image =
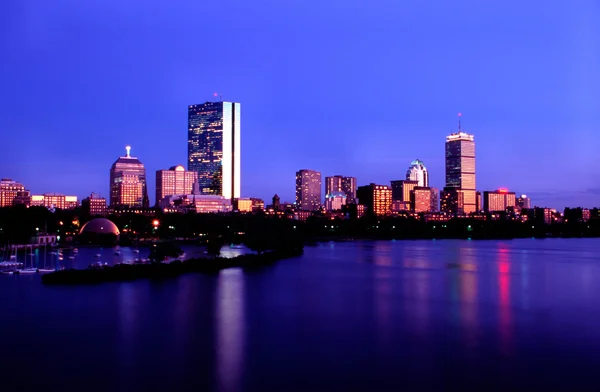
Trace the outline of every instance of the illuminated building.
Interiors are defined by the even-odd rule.
[[[411,196],[410,209],[417,213],[429,212],[433,212],[437,211],[438,198],[437,193],[437,189],[428,187],[415,187],[411,192]]]
[[[412,161],[407,171],[406,176],[406,180],[417,181],[419,187],[429,187],[429,183],[428,172],[423,162],[418,159]]]
[[[483,210],[482,195],[480,191],[477,191],[476,194],[476,212],[480,212]]]
[[[392,189],[386,185],[377,185],[373,183],[369,185],[358,187],[357,196],[360,204],[365,205],[369,213],[379,216],[382,216],[391,214],[392,200]]]
[[[156,171],[156,202],[167,196],[172,195],[194,194],[194,184],[197,180],[198,172],[190,171],[186,171],[183,166],[180,165],[171,167],[169,170],[160,170]]]
[[[149,204],[146,181],[146,174],[145,167],[139,159],[130,156],[130,147],[126,146],[126,156],[118,158],[113,164],[110,171],[110,207],[117,207],[122,206],[131,207],[140,207],[147,208]]]
[[[356,199],[356,194],[357,186],[355,177],[346,177],[339,175],[335,175],[337,176],[326,177],[325,182],[325,195],[336,193],[334,192],[343,192],[346,196],[346,201],[350,203]]]
[[[337,211],[342,210],[342,207],[346,204],[347,196],[344,192],[335,192],[325,195],[325,207],[327,211]]]
[[[30,206],[42,206],[51,209],[69,209],[76,208],[78,205],[77,196],[66,196],[62,194],[54,193],[48,193],[41,195],[32,195],[31,198]]]
[[[524,194],[517,198],[516,205],[522,209],[530,209],[531,207],[531,199]]]
[[[18,192],[26,192],[24,185],[23,185],[12,180],[12,179],[5,178],[0,180],[0,207],[12,206],[14,200],[17,196]]]
[[[446,186],[444,189],[445,198],[444,211],[453,214],[468,214],[476,211],[477,206],[476,193],[475,158],[475,147],[474,136],[466,133],[461,130],[459,120],[459,131],[446,137],[445,151],[446,161]]]
[[[410,196],[413,189],[418,186],[418,181],[408,180],[399,180],[395,181],[391,181],[392,199],[395,201],[401,201],[410,202],[411,198]]]
[[[534,220],[540,223],[549,224],[553,222],[554,211],[552,209],[548,208],[542,208],[536,207],[533,212],[534,216]]]
[[[199,213],[224,213],[232,211],[232,200],[218,195],[170,195],[161,199],[158,205],[164,211],[178,211],[180,212],[191,211]]]
[[[303,169],[296,172],[296,205],[298,209],[306,211],[317,211],[321,206],[321,173],[316,171]]]
[[[250,198],[250,199],[252,203],[252,212],[257,212],[264,211],[264,206],[265,208],[264,202],[262,199],[258,198]]]
[[[501,189],[494,191],[485,191],[483,195],[484,207],[484,212],[502,212],[506,211],[510,207],[515,207],[516,203],[516,198],[514,192],[510,192],[505,189]]]
[[[411,210],[411,205],[410,201],[406,201],[394,200],[392,202],[392,206],[391,208],[394,213],[398,212],[409,211]]]
[[[93,192],[90,196],[82,200],[82,208],[84,213],[90,216],[103,216],[107,214],[107,206],[106,199],[94,193]]]
[[[564,223],[572,222],[570,223],[577,222],[586,222],[590,220],[591,214],[589,209],[581,208],[564,208]]]
[[[252,200],[249,198],[238,198],[233,200],[233,210],[241,212],[252,212]]]
[[[196,172],[201,193],[208,195],[219,195],[229,199],[240,197],[241,153],[240,120],[241,111],[239,103],[229,102],[207,102],[202,104],[188,106],[188,170]]]

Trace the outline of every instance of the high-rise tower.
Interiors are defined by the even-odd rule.
[[[428,171],[422,160],[417,159],[412,161],[407,171],[406,176],[406,180],[417,181],[419,187],[428,187],[429,185]]]
[[[318,210],[321,206],[321,173],[316,171],[303,169],[296,172],[296,206],[302,210],[309,211]]]
[[[475,147],[474,136],[464,132],[461,128],[459,119],[459,129],[457,133],[454,133],[446,137],[445,151],[446,167],[446,186],[444,189],[442,199],[445,199],[444,207],[444,211],[455,214],[468,214],[476,211],[476,186],[475,163]]]
[[[146,173],[145,168],[140,160],[130,155],[131,146],[126,146],[126,156],[118,158],[113,164],[110,170],[110,206],[124,206],[149,207],[149,202],[146,184]]]
[[[204,194],[220,195],[226,198],[240,198],[240,176],[241,172],[240,155],[241,150],[240,127],[240,104],[232,102],[207,102],[199,105],[189,105],[188,110],[188,170],[197,172],[200,192]]]

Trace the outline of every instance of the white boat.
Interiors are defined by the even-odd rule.
[[[139,249],[135,249],[134,248],[133,253],[138,254],[140,253]]]
[[[115,255],[120,255],[121,253],[121,252],[117,250],[117,251],[114,252]]]
[[[78,253],[78,249],[76,248],[74,248],[73,251],[73,253]]]
[[[5,270],[3,271],[0,272],[1,273],[5,275],[12,275],[14,274],[14,270]]]
[[[40,268],[38,269],[39,273],[46,273],[55,272],[55,269],[45,268]]]
[[[14,260],[18,257],[16,255],[10,255],[10,260]]]
[[[55,251],[53,251],[48,253],[51,255],[58,255],[59,253]]]
[[[18,275],[25,274],[33,274],[38,273],[38,269],[36,268],[25,268],[23,269],[18,269],[14,271],[14,274],[20,274]]]
[[[23,263],[14,261],[3,261],[1,262],[0,263],[0,267],[19,267],[23,265]]]
[[[75,258],[75,256],[68,256],[69,261],[70,260],[74,260]]]
[[[95,257],[97,258],[101,257],[101,254],[96,254]]]
[[[33,253],[29,253],[28,256],[33,257],[36,255]]]

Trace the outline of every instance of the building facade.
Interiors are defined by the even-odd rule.
[[[444,207],[448,213],[461,215],[476,212],[477,207],[476,192],[475,159],[475,147],[474,136],[461,131],[459,124],[459,132],[450,135],[446,137],[445,152],[446,186],[444,190],[447,202]]]
[[[392,197],[393,201],[398,201],[411,202],[411,193],[418,185],[418,181],[410,180],[397,180],[395,181],[391,181]]]
[[[346,205],[347,195],[343,192],[334,192],[328,193],[325,197],[325,209],[328,211],[341,211],[344,205]]]
[[[118,158],[113,164],[110,170],[110,207],[116,207],[123,206],[149,208],[149,202],[146,181],[146,171],[144,166],[140,160],[130,155],[130,147],[126,146],[126,156]]]
[[[368,212],[377,216],[383,216],[391,214],[392,202],[392,189],[386,185],[377,185],[373,183],[365,186],[358,187],[357,196],[360,204],[365,206]]]
[[[298,209],[305,211],[317,211],[321,206],[321,173],[313,170],[302,169],[296,172],[296,205]]]
[[[19,192],[26,192],[24,185],[22,184],[7,178],[0,179],[0,207],[11,206],[13,205],[13,202],[18,195]]]
[[[194,194],[194,185],[197,180],[198,173],[194,171],[186,171],[184,167],[180,165],[174,166],[167,170],[160,170],[156,171],[156,202],[169,195],[181,195]]]
[[[406,180],[417,181],[419,187],[429,187],[429,180],[428,173],[427,169],[422,161],[417,159],[412,161],[407,171],[406,176]]]
[[[107,213],[107,205],[106,198],[100,196],[94,193],[93,192],[90,196],[82,200],[82,208],[84,213],[90,216],[105,216]]]
[[[522,209],[528,209],[532,208],[531,203],[531,199],[524,194],[522,194],[521,196],[517,198],[516,205]]]
[[[56,193],[47,193],[42,195],[31,195],[31,199],[30,206],[42,206],[51,209],[72,209],[78,207],[78,201],[77,196],[67,196],[62,194]]]
[[[415,187],[411,192],[411,200],[410,209],[416,213],[435,212],[438,210],[438,193],[436,188],[424,187]]]
[[[240,135],[241,115],[240,103],[232,102],[208,102],[198,105],[189,105],[188,110],[188,170],[196,172],[201,194],[216,195],[231,199],[240,197],[241,181],[241,139]]]
[[[357,185],[355,177],[347,177],[339,175],[328,177],[325,178],[325,195],[332,194],[336,192],[343,192],[346,196],[347,202],[352,202],[356,199],[356,195]]]
[[[484,191],[483,195],[484,209],[485,212],[505,212],[508,208],[516,206],[516,197],[514,192],[510,192],[504,189],[493,191]]]

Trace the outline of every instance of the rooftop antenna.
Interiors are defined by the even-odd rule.
[[[461,120],[462,114],[460,111],[458,114],[458,129],[460,133],[462,131],[461,126]]]
[[[126,151],[126,157],[129,158],[130,158],[130,153],[131,147],[129,146],[127,146],[125,147]]]

